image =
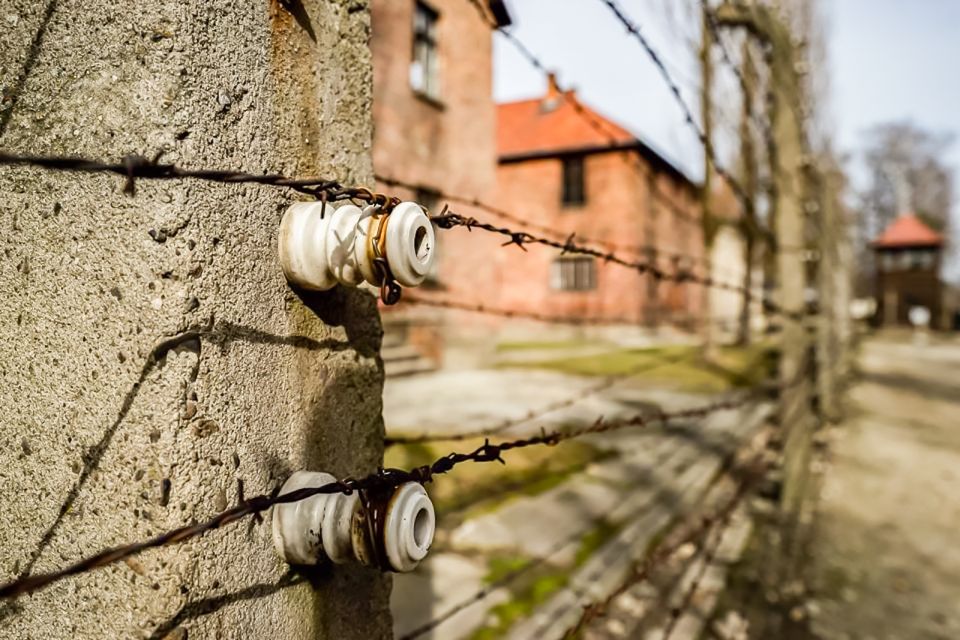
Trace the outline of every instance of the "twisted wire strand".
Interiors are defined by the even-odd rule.
[[[657,423],[680,419],[704,418],[717,412],[739,408],[776,389],[778,385],[760,385],[736,398],[727,399],[673,412],[659,412],[606,421],[601,417],[588,426],[566,431],[542,431],[537,435],[494,444],[488,440],[471,452],[454,452],[439,458],[432,463],[409,470],[381,469],[360,479],[348,478],[319,487],[310,487],[283,494],[277,491],[248,499],[202,522],[173,529],[146,540],[106,549],[55,571],[26,576],[0,586],[0,599],[9,599],[31,593],[71,576],[88,572],[140,554],[146,550],[179,544],[235,522],[245,517],[263,512],[276,505],[293,503],[318,495],[394,489],[408,482],[424,484],[464,463],[505,462],[502,455],[509,451],[538,446],[553,446],[572,439],[630,428],[641,428]]]

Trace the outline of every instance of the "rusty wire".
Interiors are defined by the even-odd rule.
[[[777,385],[760,385],[736,398],[716,401],[696,407],[672,412],[657,412],[607,421],[601,417],[588,426],[566,431],[542,431],[537,435],[493,444],[488,440],[472,451],[466,453],[454,452],[441,457],[432,463],[409,470],[383,469],[359,479],[347,478],[319,487],[306,488],[280,495],[278,490],[251,498],[202,522],[173,529],[141,542],[109,548],[55,571],[22,577],[0,586],[0,599],[9,599],[31,593],[71,576],[88,572],[140,554],[146,550],[178,544],[252,515],[261,513],[276,505],[297,502],[321,494],[383,492],[410,482],[424,484],[464,463],[506,462],[501,455],[509,451],[537,446],[553,446],[572,439],[630,428],[642,428],[652,424],[681,419],[705,418],[716,412],[738,408],[777,389]]]
[[[160,163],[161,153],[150,158],[134,154],[125,156],[120,163],[112,163],[75,156],[49,156],[11,153],[0,151],[0,165],[15,166],[30,166],[60,171],[90,173],[111,173],[125,177],[126,181],[123,192],[128,195],[135,195],[135,179],[193,179],[228,184],[245,183],[284,187],[318,198],[324,198],[328,201],[355,200],[383,206],[388,209],[396,203],[395,199],[362,187],[345,187],[336,181],[320,177],[293,178],[278,174],[254,174],[241,171],[220,169],[185,169],[174,164]]]
[[[638,319],[619,316],[596,316],[551,314],[501,307],[479,303],[468,302],[452,299],[423,297],[407,294],[402,301],[415,306],[422,306],[468,312],[514,319],[523,319],[552,324],[561,324],[575,326],[595,326],[638,325]],[[686,324],[702,327],[732,325],[740,320],[739,316],[701,318],[693,316],[685,316],[678,318],[667,318],[666,320],[679,326]],[[662,310],[655,307],[654,311]]]
[[[529,229],[558,238],[564,239],[568,236],[550,226],[536,223],[475,197],[461,196],[388,176],[377,174],[376,180],[390,187],[406,189],[414,192],[426,190],[434,194],[439,198],[454,203],[458,203],[479,209],[513,224],[522,225]],[[666,249],[652,245],[629,245],[577,235],[582,242],[609,247],[611,250],[638,255],[652,254],[675,259],[684,259],[699,262],[709,268],[712,263],[707,256],[693,256],[679,251]]]
[[[607,522],[611,512],[620,505],[616,504],[614,508],[592,519],[584,528],[577,531],[573,534],[558,541],[543,554],[533,558],[522,565],[483,587],[470,596],[465,598],[442,613],[401,636],[398,640],[413,640],[436,629],[439,625],[453,617],[471,605],[485,599],[497,590],[511,584],[516,580],[550,561],[568,547],[584,538],[590,531]]]
[[[0,166],[26,165],[61,171],[92,173],[113,173],[127,178],[123,193],[135,195],[135,179],[196,179],[220,183],[249,183],[289,188],[328,201],[353,200],[379,205],[387,212],[398,203],[398,199],[363,187],[345,187],[336,181],[317,177],[292,178],[279,174],[253,174],[239,171],[216,169],[185,169],[173,164],[159,163],[159,154],[151,159],[136,155],[127,155],[121,163],[111,163],[74,156],[48,156],[12,154],[0,151]],[[652,261],[631,261],[620,257],[612,251],[604,251],[574,243],[574,235],[569,236],[565,242],[493,225],[451,212],[444,212],[432,219],[439,228],[448,229],[458,226],[470,229],[477,228],[507,236],[511,239],[505,245],[515,244],[525,250],[524,244],[539,244],[559,249],[563,252],[595,257],[646,273],[658,280],[695,283],[710,287],[732,291],[745,295],[743,286],[714,281],[712,277],[698,275],[691,270],[678,268],[672,273],[663,270]]]
[[[505,420],[484,428],[465,432],[442,434],[431,434],[427,433],[411,436],[403,436],[385,437],[384,442],[385,446],[461,441],[479,438],[497,434],[519,425],[536,420],[552,412],[572,406],[585,399],[617,386],[642,373],[675,363],[687,358],[688,354],[683,354],[634,367],[622,374],[608,376],[600,383],[592,385],[565,399],[551,403],[537,409],[533,409],[519,417]]]
[[[730,498],[719,508],[706,515],[695,518],[691,517],[670,535],[666,541],[658,546],[640,562],[636,563],[626,579],[612,592],[605,597],[584,606],[580,619],[568,629],[564,636],[565,640],[571,640],[577,636],[584,627],[596,618],[604,615],[613,601],[633,587],[647,579],[655,568],[686,545],[702,540],[715,527],[723,528],[734,512],[750,494],[753,488],[764,476],[770,464],[764,461],[765,451],[761,449],[751,460],[739,466],[740,480]]]
[[[714,531],[715,539],[711,546],[708,532],[699,548],[700,565],[685,591],[679,605],[671,608],[666,626],[661,637],[664,640],[670,639],[684,612],[690,608],[703,580],[712,566],[722,543],[735,510],[731,509],[717,523]]]
[[[715,170],[728,184],[739,201],[745,206],[753,201],[750,196],[729,171],[722,166],[713,149],[712,144],[696,120],[691,109],[685,100],[678,85],[667,68],[663,60],[641,31],[639,26],[630,19],[615,0],[598,0],[608,7],[617,19],[640,44],[654,64],[660,74],[665,81],[671,93],[682,111],[685,121],[698,138]]]
[[[673,273],[663,270],[652,261],[646,260],[628,260],[611,251],[606,251],[577,243],[575,234],[571,234],[563,241],[533,234],[527,231],[518,231],[505,227],[501,227],[450,211],[446,211],[431,218],[432,222],[439,228],[448,230],[459,226],[468,230],[479,229],[504,236],[509,239],[501,246],[515,245],[526,251],[526,244],[537,244],[561,250],[562,255],[581,255],[593,257],[608,263],[613,263],[635,270],[641,274],[647,274],[658,281],[688,282],[712,288],[730,291],[744,295],[746,290],[743,286],[718,281],[710,276],[701,276],[688,269],[677,268]]]

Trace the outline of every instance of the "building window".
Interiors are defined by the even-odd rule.
[[[413,27],[413,50],[410,71],[410,83],[413,90],[433,99],[439,99],[438,59],[437,50],[437,23],[439,15],[435,10],[421,2],[416,2],[415,7]]]
[[[581,155],[563,159],[562,164],[562,202],[564,206],[576,206],[585,204],[585,176],[584,159]]]
[[[912,265],[914,269],[931,270],[934,266],[935,262],[934,253],[928,250],[919,249],[912,252]]]
[[[892,272],[895,268],[895,257],[893,253],[887,252],[883,252],[880,257],[881,261],[881,269],[886,272]]]
[[[554,289],[569,291],[584,291],[596,289],[596,276],[595,259],[591,257],[561,257],[553,262],[551,274],[551,284]]]

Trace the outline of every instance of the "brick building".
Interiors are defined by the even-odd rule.
[[[481,4],[489,13],[485,21],[472,3],[461,0],[371,0],[374,128],[373,157],[378,189],[422,203],[435,212],[441,204],[437,192],[462,194],[492,202],[496,196],[496,106],[493,101],[492,32],[488,19],[503,27],[511,23],[503,0],[490,0]],[[440,333],[449,316],[431,308],[402,305],[384,310],[384,355],[389,372],[417,371],[428,364],[420,355],[434,361],[440,360]],[[489,250],[490,246],[458,232],[442,233],[437,273],[443,277],[426,284],[423,290],[446,288],[449,282],[464,282],[493,277],[493,265],[465,274],[457,258],[465,252]],[[393,180],[411,187],[398,186]]]
[[[612,248],[628,257],[654,259],[665,269],[697,267],[703,258],[703,239],[697,186],[665,158],[631,133],[583,104],[572,91],[562,95],[551,76],[544,97],[499,105],[497,143],[499,156],[498,181],[501,206],[521,213],[531,224],[552,228],[564,238],[572,234],[590,243]],[[524,278],[507,281],[499,293],[499,303],[508,307],[557,314],[582,314],[622,320],[626,323],[651,326],[665,322],[688,324],[702,309],[702,289],[691,284],[660,283],[648,276],[588,257],[562,256],[554,252],[539,252],[524,259]],[[667,254],[656,253],[653,247],[669,250]]]
[[[474,197],[520,215],[533,226],[547,226],[564,237],[572,233],[586,241],[624,251],[626,256],[656,258],[663,268],[689,267],[703,259],[703,242],[696,186],[673,165],[632,134],[580,103],[574,94],[561,95],[552,81],[544,98],[496,106],[492,99],[492,29],[473,4],[462,0],[372,0],[374,75],[374,167],[380,189],[419,201],[435,211],[443,204],[438,192]],[[630,270],[531,246],[526,254],[514,247],[501,248],[503,239],[489,234],[458,229],[439,232],[439,266],[435,279],[414,295],[556,315],[589,315],[624,321],[628,326],[652,326],[667,322],[692,326],[704,303],[702,288],[688,284],[660,283]],[[390,368],[413,372],[423,365],[421,355],[436,361],[462,343],[466,348],[446,361],[470,364],[476,354],[524,324],[483,315],[402,303],[385,311],[385,358]],[[501,0],[481,3],[496,24],[508,25],[510,18]],[[491,214],[453,203],[455,211],[498,223]],[[652,244],[693,257],[677,260],[651,252]],[[547,328],[536,325],[531,331],[541,333]]]
[[[916,215],[902,215],[888,226],[885,230],[872,244],[875,253],[876,277],[877,323],[883,326],[910,326],[909,311],[915,307],[925,307],[930,313],[930,327],[936,329],[947,328],[953,323],[944,317],[943,286],[940,276],[944,238],[920,220]]]

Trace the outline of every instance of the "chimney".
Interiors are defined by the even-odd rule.
[[[558,85],[555,71],[547,73],[547,80],[548,84],[547,89],[547,93],[544,100],[555,100],[561,97],[561,91]]]
[[[541,112],[549,112],[555,109],[563,99],[563,95],[558,85],[556,75],[553,71],[547,74],[547,83],[548,81],[547,91],[541,103]]]

